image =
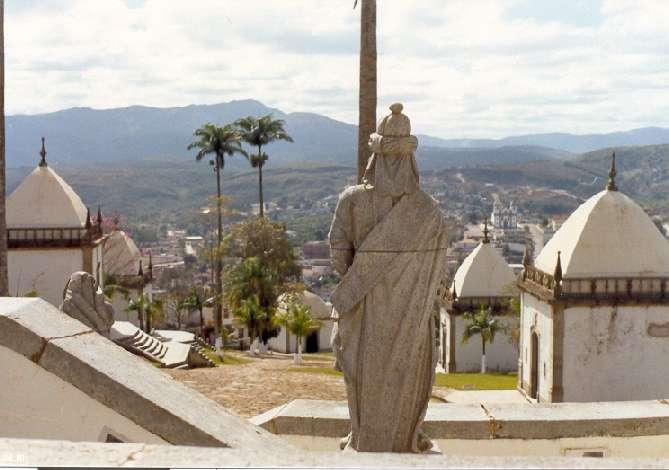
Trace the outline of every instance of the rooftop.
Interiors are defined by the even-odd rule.
[[[669,243],[642,208],[629,197],[615,190],[605,190],[593,196],[573,212],[539,254],[535,261],[535,267],[549,274],[554,272],[560,251],[562,278],[624,277],[660,277],[669,276]]]
[[[7,199],[6,206],[7,228],[64,228],[85,227],[87,215],[87,209],[81,199],[76,193],[54,170],[47,166],[38,166],[26,177]]]

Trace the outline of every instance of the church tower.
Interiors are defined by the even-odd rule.
[[[656,399],[669,397],[669,384],[663,372],[669,357],[669,243],[641,207],[628,197],[618,191],[615,181],[616,171],[614,153],[607,188],[590,198],[570,216],[538,255],[533,266],[527,258],[519,283],[521,291],[521,330],[519,387],[527,396],[542,402],[579,402]]]
[[[95,276],[98,282],[102,281],[102,259],[101,244],[103,237],[100,211],[96,220],[92,220],[90,212],[76,193],[47,163],[44,138],[43,137],[39,165],[27,176],[6,200],[6,215],[8,234],[8,250],[9,291],[11,296],[36,295],[59,307],[62,301],[63,290],[72,273],[78,271],[86,271]]]

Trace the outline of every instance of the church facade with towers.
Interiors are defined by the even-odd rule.
[[[519,389],[532,399],[542,402],[588,402],[657,399],[669,397],[669,383],[664,372],[669,352],[669,243],[642,208],[630,198],[618,191],[615,181],[616,171],[614,153],[607,188],[590,198],[569,217],[539,254],[533,264],[526,257],[519,283],[521,294],[521,328],[519,370]]]
[[[95,221],[91,216],[90,212],[76,193],[47,163],[44,139],[43,138],[39,164],[19,185],[6,200],[6,214],[8,238],[8,259],[9,291],[11,296],[22,296],[31,295],[40,297],[58,307],[63,299],[63,290],[73,272],[85,271],[93,275],[98,282],[102,284],[102,243],[104,239],[102,228],[102,218],[99,208]]]

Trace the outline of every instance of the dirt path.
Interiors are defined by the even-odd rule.
[[[297,398],[312,399],[346,400],[344,381],[340,376],[319,373],[304,373],[288,371],[295,368],[290,357],[275,355],[260,359],[251,358],[236,352],[229,352],[234,356],[250,360],[247,364],[231,365],[223,365],[218,367],[187,370],[165,370],[169,375],[191,387],[235,413],[243,417],[252,417]],[[332,357],[318,354],[313,356],[305,355],[305,362],[302,368],[316,367],[323,368],[332,368]]]

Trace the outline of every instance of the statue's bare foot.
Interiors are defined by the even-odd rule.
[[[340,448],[340,450],[344,450],[348,445],[350,441],[352,436],[352,432],[350,432],[347,436],[341,439],[339,444]]]
[[[418,431],[417,446],[419,452],[427,452],[433,448],[433,443],[429,437],[422,431]]]

